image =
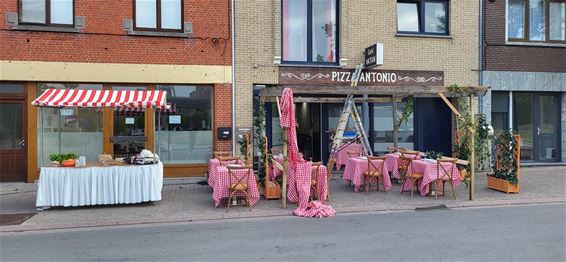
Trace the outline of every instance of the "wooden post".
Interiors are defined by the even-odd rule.
[[[474,196],[475,185],[474,187],[475,179],[475,132],[470,132],[471,144],[471,153],[470,162],[471,168],[470,177],[469,196],[469,200],[474,200],[475,194]],[[475,126],[475,119],[473,109],[473,95],[471,94],[470,93],[469,100],[470,106],[469,104],[470,110],[471,121]]]
[[[281,208],[285,209],[286,207],[287,183],[288,158],[288,145],[286,141],[283,145],[284,169],[282,175],[282,186],[281,184],[282,189]],[[279,116],[280,117],[281,117],[281,113],[279,97],[276,98],[276,99]],[[287,141],[287,128],[283,127],[283,136]]]
[[[398,146],[398,132],[399,128],[397,125],[397,116],[396,118],[397,112],[397,105],[396,96],[392,96],[392,108],[393,126],[393,145],[396,149]]]

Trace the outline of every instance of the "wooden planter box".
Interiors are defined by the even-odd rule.
[[[280,189],[280,185],[275,181],[267,181],[263,191],[264,192],[264,196],[266,200],[273,199],[280,199],[281,195]]]
[[[488,188],[508,193],[519,193],[520,188],[520,184],[514,185],[508,181],[506,180],[496,178],[491,176],[487,176],[487,184]]]

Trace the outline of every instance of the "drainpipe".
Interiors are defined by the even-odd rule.
[[[235,96],[235,87],[236,83],[235,70],[235,0],[231,0],[231,29],[232,57],[232,93],[231,91],[232,99],[232,155],[236,156],[236,110],[235,105],[236,101]]]
[[[479,6],[479,43],[478,68],[479,72],[478,77],[478,81],[479,85],[483,85],[483,4],[484,0],[481,0]],[[480,114],[484,113],[483,98],[483,96],[479,96],[479,112]]]

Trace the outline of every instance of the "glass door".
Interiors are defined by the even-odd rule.
[[[26,158],[26,149],[25,145],[26,129],[23,127],[24,103],[19,101],[0,101],[0,182],[6,182],[25,181],[26,177]]]
[[[513,130],[521,135],[521,160],[531,161],[535,160],[534,147],[535,147],[534,142],[535,140],[533,131],[535,126],[533,122],[534,114],[533,116],[534,108],[533,102],[534,100],[534,94],[525,92],[513,92],[513,114],[514,118],[513,125]]]
[[[537,153],[537,161],[548,161],[552,162],[560,160],[560,127],[560,97],[557,95],[537,95],[535,115],[536,127],[536,140],[535,138]]]
[[[147,140],[145,133],[145,111],[141,108],[132,109],[120,108],[114,108],[113,138],[112,136],[114,156],[116,158],[126,157],[137,154],[145,148],[145,143]],[[112,90],[125,90],[138,91],[145,90],[145,87],[117,86],[113,86]]]

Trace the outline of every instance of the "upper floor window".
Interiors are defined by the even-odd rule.
[[[183,28],[183,0],[134,0],[134,23],[136,29],[149,30],[177,31],[181,31]]]
[[[284,62],[299,63],[311,63],[334,64],[337,62],[337,45],[338,41],[337,22],[337,0],[282,0],[282,58]]]
[[[23,24],[28,24],[51,25],[49,26],[58,25],[72,26],[74,23],[74,0],[19,0],[19,22]]]
[[[545,42],[566,41],[566,0],[508,0],[507,13],[507,29],[508,39],[512,41],[536,41]]]
[[[422,34],[447,35],[449,34],[449,0],[397,0],[397,30],[399,33]]]

